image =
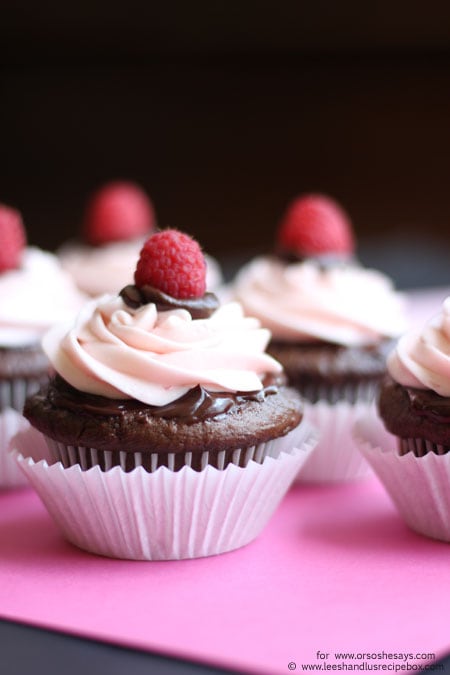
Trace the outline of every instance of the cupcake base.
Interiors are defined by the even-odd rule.
[[[378,476],[396,506],[399,513],[411,529],[428,537],[450,542],[450,452],[442,455],[431,452],[419,457],[412,452],[400,454],[398,447],[398,439],[386,431],[381,420],[362,418],[354,427],[354,437],[362,454]]]
[[[423,456],[429,452],[433,452],[438,455],[442,455],[448,453],[450,449],[448,445],[433,443],[435,442],[421,438],[398,438],[398,447],[401,455],[411,452],[418,457]]]
[[[276,441],[277,449],[261,463],[250,460],[245,468],[230,463],[223,471],[209,465],[199,472],[187,466],[174,472],[164,466],[151,473],[139,466],[128,472],[117,466],[103,472],[98,465],[84,471],[78,466],[64,468],[61,462],[52,461],[43,436],[32,428],[16,436],[14,444],[16,461],[36,490],[66,539],[82,549],[109,557],[139,560],[164,560],[194,558],[219,554],[244,546],[259,535],[290,486],[302,464],[316,442],[309,424],[302,422],[297,428]]]
[[[363,479],[371,475],[371,468],[359,451],[352,436],[352,428],[356,420],[362,416],[375,416],[375,403],[353,403],[342,401],[333,404],[323,400],[313,404],[305,402],[305,419],[318,430],[319,440],[316,446],[303,465],[296,478],[297,482],[322,483],[331,483]]]
[[[8,489],[27,485],[27,481],[17,464],[11,457],[8,451],[11,440],[20,430],[27,428],[28,424],[21,413],[27,396],[36,392],[47,377],[46,370],[37,377],[13,377],[0,380],[0,489]],[[37,360],[37,368],[43,358],[39,351],[34,352],[31,348],[27,350],[9,350],[2,349],[1,364],[4,371],[8,367],[17,369],[23,361],[27,366],[27,360]]]
[[[147,472],[152,472],[163,466],[173,471],[177,471],[186,466],[202,472],[208,465],[221,470],[230,464],[245,468],[251,460],[261,464],[267,456],[277,458],[280,452],[280,446],[279,439],[268,441],[249,448],[241,449],[224,450],[217,452],[210,452],[206,451],[202,453],[180,452],[148,453],[100,450],[78,446],[69,446],[44,436],[52,458],[54,462],[60,461],[66,469],[74,465],[79,465],[83,471],[98,465],[102,471],[107,471],[116,466],[120,466],[123,471],[130,472],[141,465]]]
[[[8,451],[11,440],[17,433],[24,429],[28,428],[28,424],[21,414],[12,408],[5,408],[0,414],[0,488],[6,489],[19,487],[27,485],[28,481],[21,470]]]

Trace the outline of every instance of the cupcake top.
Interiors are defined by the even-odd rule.
[[[388,358],[388,370],[393,379],[403,386],[420,389],[429,389],[443,397],[450,397],[450,296],[443,303],[441,311],[426,323],[423,328],[409,331],[400,338],[395,348]]]
[[[66,320],[73,316],[85,302],[84,296],[78,291],[70,278],[62,269],[55,256],[34,247],[26,247],[26,235],[19,212],[4,205],[0,205],[0,330],[0,347],[15,347],[31,345],[39,341],[43,333],[57,322]]]
[[[316,195],[308,195],[295,201],[288,210],[278,232],[277,255],[257,258],[242,269],[234,282],[234,295],[242,304],[246,312],[260,319],[261,323],[271,331],[274,339],[295,342],[309,342],[323,341],[345,346],[361,346],[373,344],[400,335],[405,329],[403,301],[388,278],[380,272],[363,268],[353,258],[354,242],[348,217],[337,204],[328,198]]]
[[[245,317],[239,303],[230,303],[219,308],[217,299],[210,293],[206,293],[206,266],[198,243],[176,230],[165,230],[152,235],[143,248],[135,274],[135,283],[122,290],[120,296],[104,296],[88,303],[80,313],[74,325],[63,325],[54,328],[44,336],[43,347],[55,370],[64,380],[80,391],[114,399],[132,398],[149,405],[162,406],[181,397],[199,384],[209,391],[251,392],[262,390],[266,375],[279,375],[282,369],[279,363],[265,353],[270,336],[257,319]]]

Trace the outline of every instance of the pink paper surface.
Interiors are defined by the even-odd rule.
[[[162,652],[253,673],[287,673],[289,662],[295,662],[297,672],[307,665],[352,663],[334,656],[338,652],[382,654],[377,660],[359,659],[353,663],[388,665],[391,672],[405,662],[392,656],[411,652],[416,663],[426,663],[417,654],[441,656],[450,650],[450,636],[447,619],[450,602],[450,545],[428,539],[408,530],[375,477],[360,482],[337,486],[293,486],[261,536],[245,548],[213,558],[165,562],[135,562],[105,559],[80,551],[64,541],[36,495],[29,489],[0,493],[0,616],[127,646]],[[413,319],[417,324],[437,311],[447,291],[417,293]],[[325,659],[317,658],[317,651],[330,655]]]
[[[27,489],[0,495],[0,615],[9,618],[129,646],[159,651],[257,673],[288,673],[287,664],[293,660],[301,671],[301,664],[318,663],[316,651],[329,653],[328,663],[335,662],[333,652],[422,652],[443,655],[450,647],[447,617],[450,602],[449,545],[424,538],[406,529],[376,478],[354,484],[334,487],[293,487],[264,532],[255,542],[237,551],[212,558],[169,562],[134,562],[105,559],[85,553],[64,542],[35,494]]]

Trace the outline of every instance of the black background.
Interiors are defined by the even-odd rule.
[[[86,196],[107,179],[126,178],[140,182],[153,198],[160,226],[175,226],[197,236],[208,251],[224,261],[270,249],[276,225],[288,201],[298,193],[315,190],[332,194],[346,206],[354,222],[363,259],[390,273],[400,285],[450,284],[448,265],[450,250],[450,8],[447,0],[422,2],[298,1],[271,3],[174,0],[148,3],[65,2],[0,0],[0,200],[22,209],[31,243],[53,249],[77,233]],[[3,624],[2,650],[8,647],[19,672],[29,672],[17,659],[19,644],[32,644],[29,632],[11,637],[12,625]],[[54,653],[60,637],[38,634],[35,645],[53,656],[45,663],[46,673],[60,672]],[[79,658],[86,659],[86,643],[82,644]],[[29,654],[38,665],[40,657],[30,648]]]
[[[128,2],[123,4],[34,2],[23,3],[0,2],[0,199],[23,211],[31,242],[52,249],[77,232],[87,194],[109,179],[126,178],[140,182],[153,198],[160,226],[173,226],[197,236],[207,251],[221,258],[267,250],[272,246],[275,227],[289,199],[305,191],[325,191],[340,200],[351,214],[363,254],[370,250],[369,262],[382,267],[407,284],[447,283],[450,211],[449,176],[450,150],[450,8],[447,2],[253,2]],[[411,263],[410,248],[425,254],[422,264]],[[395,261],[385,255],[386,243]]]

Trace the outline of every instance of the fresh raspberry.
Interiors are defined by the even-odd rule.
[[[167,229],[156,233],[147,240],[141,251],[134,277],[136,286],[141,287],[145,285],[153,286],[166,294],[178,299],[197,298],[204,295],[206,287],[206,263],[199,244],[193,239],[187,235],[174,229]]]
[[[138,186],[130,182],[113,182],[105,185],[91,197],[86,209],[83,226],[84,240],[93,245],[99,245],[111,242],[127,240],[142,237],[154,230],[155,226],[155,219],[154,210],[150,200],[144,191]]]
[[[26,235],[21,215],[17,210],[0,203],[0,272],[19,268],[23,250],[26,245]]]
[[[338,203],[329,197],[318,194],[308,194],[295,199],[288,207],[278,230],[278,244],[284,251],[307,257],[328,254],[344,254],[349,255],[354,252],[354,242],[352,228],[349,217]]]

